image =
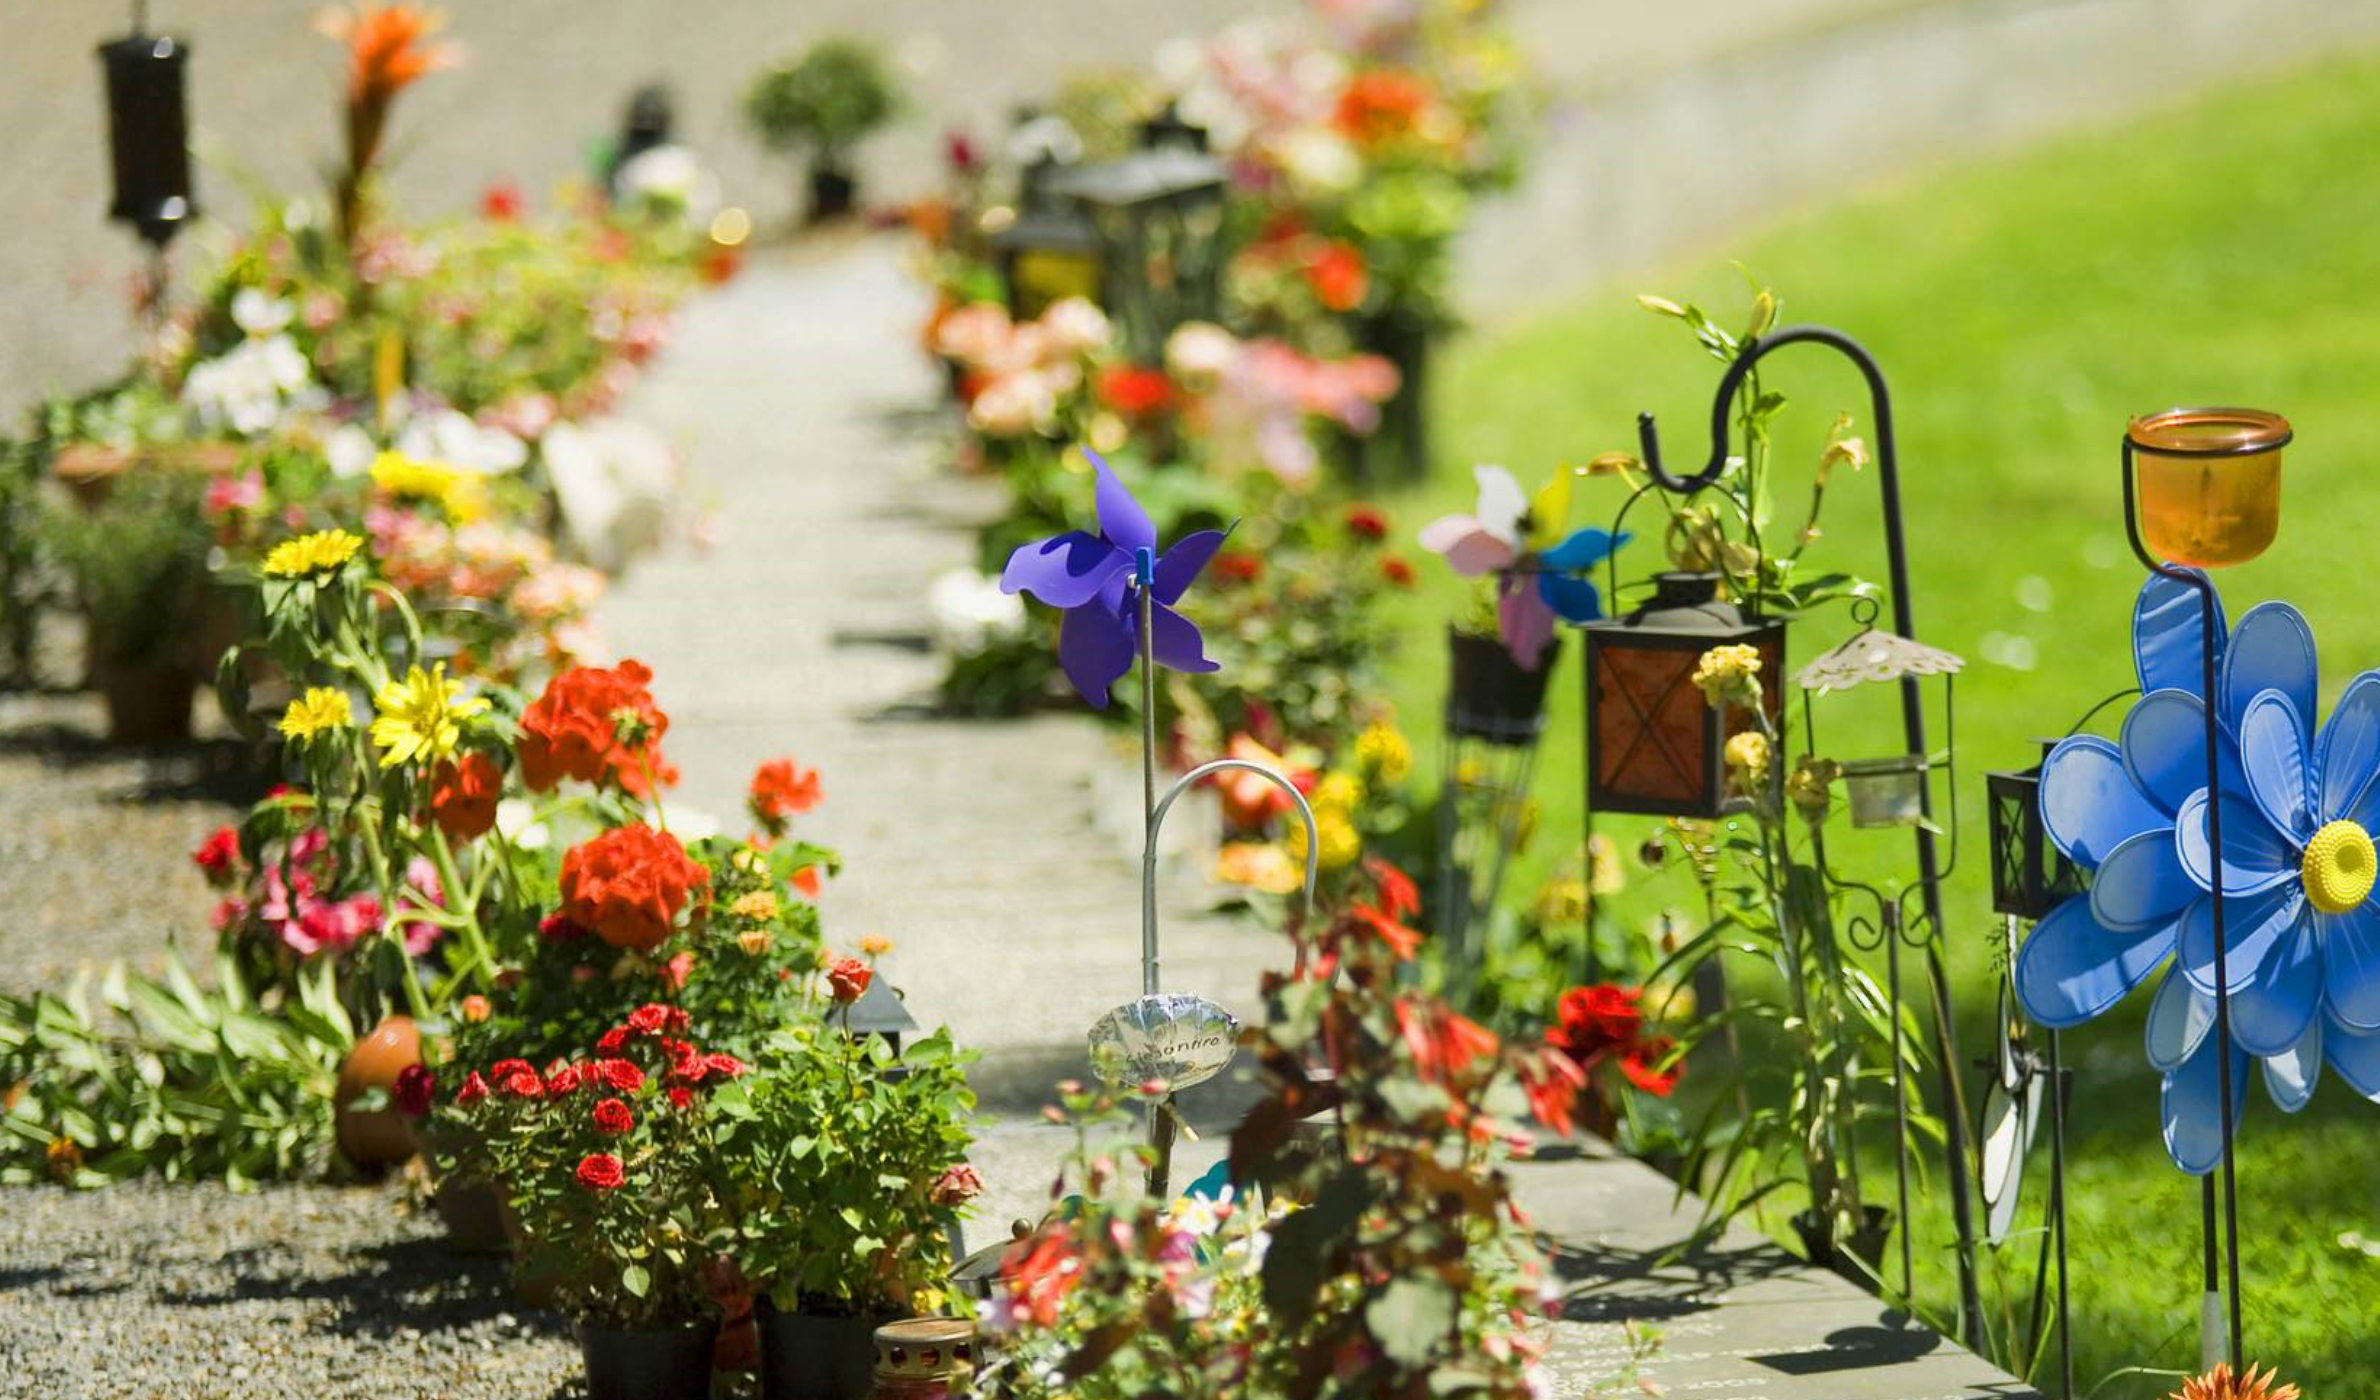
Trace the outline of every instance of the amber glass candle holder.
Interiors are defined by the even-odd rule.
[[[2277,534],[2282,453],[2294,434],[2286,418],[2262,410],[2227,408],[2177,408],[2132,419],[2127,430],[2139,500],[2139,530],[2151,551],[2171,562],[2212,568],[2244,563],[2261,555]]]

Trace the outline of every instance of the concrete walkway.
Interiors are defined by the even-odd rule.
[[[872,240],[756,265],[727,292],[690,307],[677,344],[629,408],[683,446],[695,491],[715,497],[719,529],[708,553],[677,551],[638,565],[608,598],[603,618],[616,654],[649,663],[672,725],[665,748],[684,773],[683,799],[735,828],[748,775],[760,760],[788,754],[821,771],[827,800],[796,829],[842,851],[851,868],[821,899],[830,945],[848,952],[863,934],[882,933],[897,945],[883,966],[923,1023],[944,1022],[986,1057],[976,1081],[991,1103],[1037,1107],[1055,1079],[1084,1073],[1083,1037],[1092,1020],[1140,992],[1138,871],[1114,838],[1093,828],[1092,778],[1138,762],[1081,714],[994,723],[925,718],[922,706],[942,667],[924,648],[925,590],[937,571],[973,560],[973,524],[998,508],[997,486],[953,478],[940,423],[918,421],[937,390],[915,335],[928,309],[898,241]],[[1197,921],[1176,908],[1166,921],[1166,989],[1203,992],[1237,1009],[1252,1000],[1258,971],[1286,946],[1242,920]],[[1137,774],[1120,789],[1137,804]]]

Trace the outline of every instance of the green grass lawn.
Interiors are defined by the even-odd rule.
[[[2266,557],[2220,578],[2233,616],[2264,597],[2290,598],[2308,613],[2321,644],[2326,705],[2355,671],[2380,664],[2380,610],[2369,551],[2380,528],[2380,60],[2333,63],[2103,131],[1858,195],[1508,330],[1475,335],[1451,352],[1434,389],[1438,468],[1427,486],[1388,497],[1402,530],[1471,503],[1470,464],[1501,462],[1532,486],[1558,463],[1633,446],[1636,411],[1657,411],[1673,469],[1701,463],[1717,369],[1674,323],[1639,310],[1631,294],[1657,290],[1739,323],[1749,298],[1733,257],[1781,293],[1784,320],[1829,322],[1861,338],[1882,361],[1894,385],[1919,635],[1970,658],[1959,691],[1958,797],[1966,820],[1949,930],[1968,1055],[1983,1047],[1991,985],[1981,772],[2032,761],[2032,736],[2062,732],[2095,700],[2131,683],[2126,622],[2140,576],[2122,538],[2115,451],[2128,414],[2180,403],[2239,403],[2278,409],[2294,421],[2280,538]],[[2345,1231],[2380,1239],[2380,1113],[2331,1078],[2306,1114],[2286,1122],[2254,1085],[2241,1145],[2248,1349],[2324,1400],[2380,1395],[2380,1260],[2339,1242]],[[2068,1034],[2069,1059],[2083,1069],[2071,1128],[2082,1389],[2122,1365],[2188,1366],[2196,1357],[2199,1191],[2164,1159],[2136,1011]],[[1580,821],[1576,647],[1561,663],[1536,785],[1545,817],[1506,898],[1524,897],[1562,856]],[[1777,443],[1785,481],[1804,480],[1836,409],[1870,415],[1850,367],[1806,346],[1767,361],[1768,384],[1793,399]],[[1434,733],[1445,668],[1438,632],[1466,597],[1459,582],[1430,560],[1400,622],[1409,640],[1395,696],[1417,738]],[[1884,564],[1874,480],[1837,475],[1817,558],[1881,579]],[[1820,746],[1844,759],[1895,752],[1899,733],[1881,708],[1822,709]],[[1920,1211],[1928,1301],[1948,1302],[1947,1213],[1937,1199]],[[1841,830],[1833,851],[1879,875],[1906,868],[1905,839]],[[1840,610],[1797,624],[1788,641],[1788,671],[1854,630]],[[1641,875],[1625,906],[1638,919],[1688,892]],[[1619,493],[1605,482],[1581,494],[1574,525],[1605,518]],[[1641,538],[1623,558],[1625,578],[1660,566],[1658,541]],[[2030,1247],[2006,1271],[2013,1300],[2030,1289]],[[2165,1387],[2132,1378],[2100,1395],[2164,1395]],[[1607,817],[1625,851],[1642,828]]]

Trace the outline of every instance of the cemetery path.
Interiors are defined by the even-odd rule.
[[[1083,1035],[1096,1016],[1140,991],[1136,847],[1106,833],[1137,824],[1136,758],[1076,713],[994,722],[939,718],[926,709],[941,663],[926,646],[927,586],[939,571],[973,561],[973,524],[997,509],[996,484],[954,477],[941,446],[933,368],[916,344],[928,305],[895,240],[838,243],[758,262],[727,291],[686,309],[677,342],[628,407],[683,448],[692,485],[716,511],[716,538],[707,550],[677,549],[638,564],[605,600],[603,620],[614,653],[650,664],[671,725],[665,747],[685,776],[681,801],[741,830],[743,788],[757,762],[786,754],[821,772],[826,799],[795,830],[842,852],[848,871],[820,900],[830,947],[849,952],[869,932],[894,941],[882,967],[924,1024],[944,1023],[985,1057],[975,1081],[994,1107],[1038,1106],[1055,1079],[1084,1073]],[[1166,922],[1166,988],[1204,992],[1239,1011],[1251,1006],[1258,972],[1283,946],[1244,919],[1194,919],[1178,908]],[[1125,808],[1102,830],[1094,825],[1094,779]]]

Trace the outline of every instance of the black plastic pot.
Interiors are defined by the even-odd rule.
[[[578,1336],[586,1373],[589,1400],[707,1400],[711,1389],[712,1360],[717,1324],[715,1319],[689,1328],[655,1331],[613,1329],[588,1322],[579,1324]]]
[[[1559,634],[1545,652],[1540,667],[1533,672],[1521,668],[1498,638],[1477,636],[1450,629],[1450,681],[1445,722],[1452,734],[1508,744],[1532,743],[1543,725],[1543,703],[1549,678],[1564,647]]]
[[[1382,406],[1381,421],[1373,433],[1357,442],[1358,472],[1367,482],[1416,481],[1427,475],[1430,448],[1426,408],[1426,381],[1434,333],[1429,323],[1417,316],[1393,312],[1364,318],[1355,329],[1359,348],[1390,360],[1399,373],[1399,390]]]
[[[812,224],[821,223],[850,214],[856,201],[857,181],[852,175],[838,169],[813,167],[809,173],[809,203],[807,217]]]
[[[1809,1262],[1825,1267],[1871,1290],[1882,1273],[1882,1262],[1893,1224],[1893,1212],[1879,1204],[1862,1206],[1862,1224],[1848,1241],[1826,1238],[1823,1221],[1809,1210],[1796,1214],[1791,1221]]]
[[[873,1333],[878,1319],[781,1311],[764,1298],[756,1306],[760,1347],[762,1400],[866,1400],[873,1387],[875,1356]]]

